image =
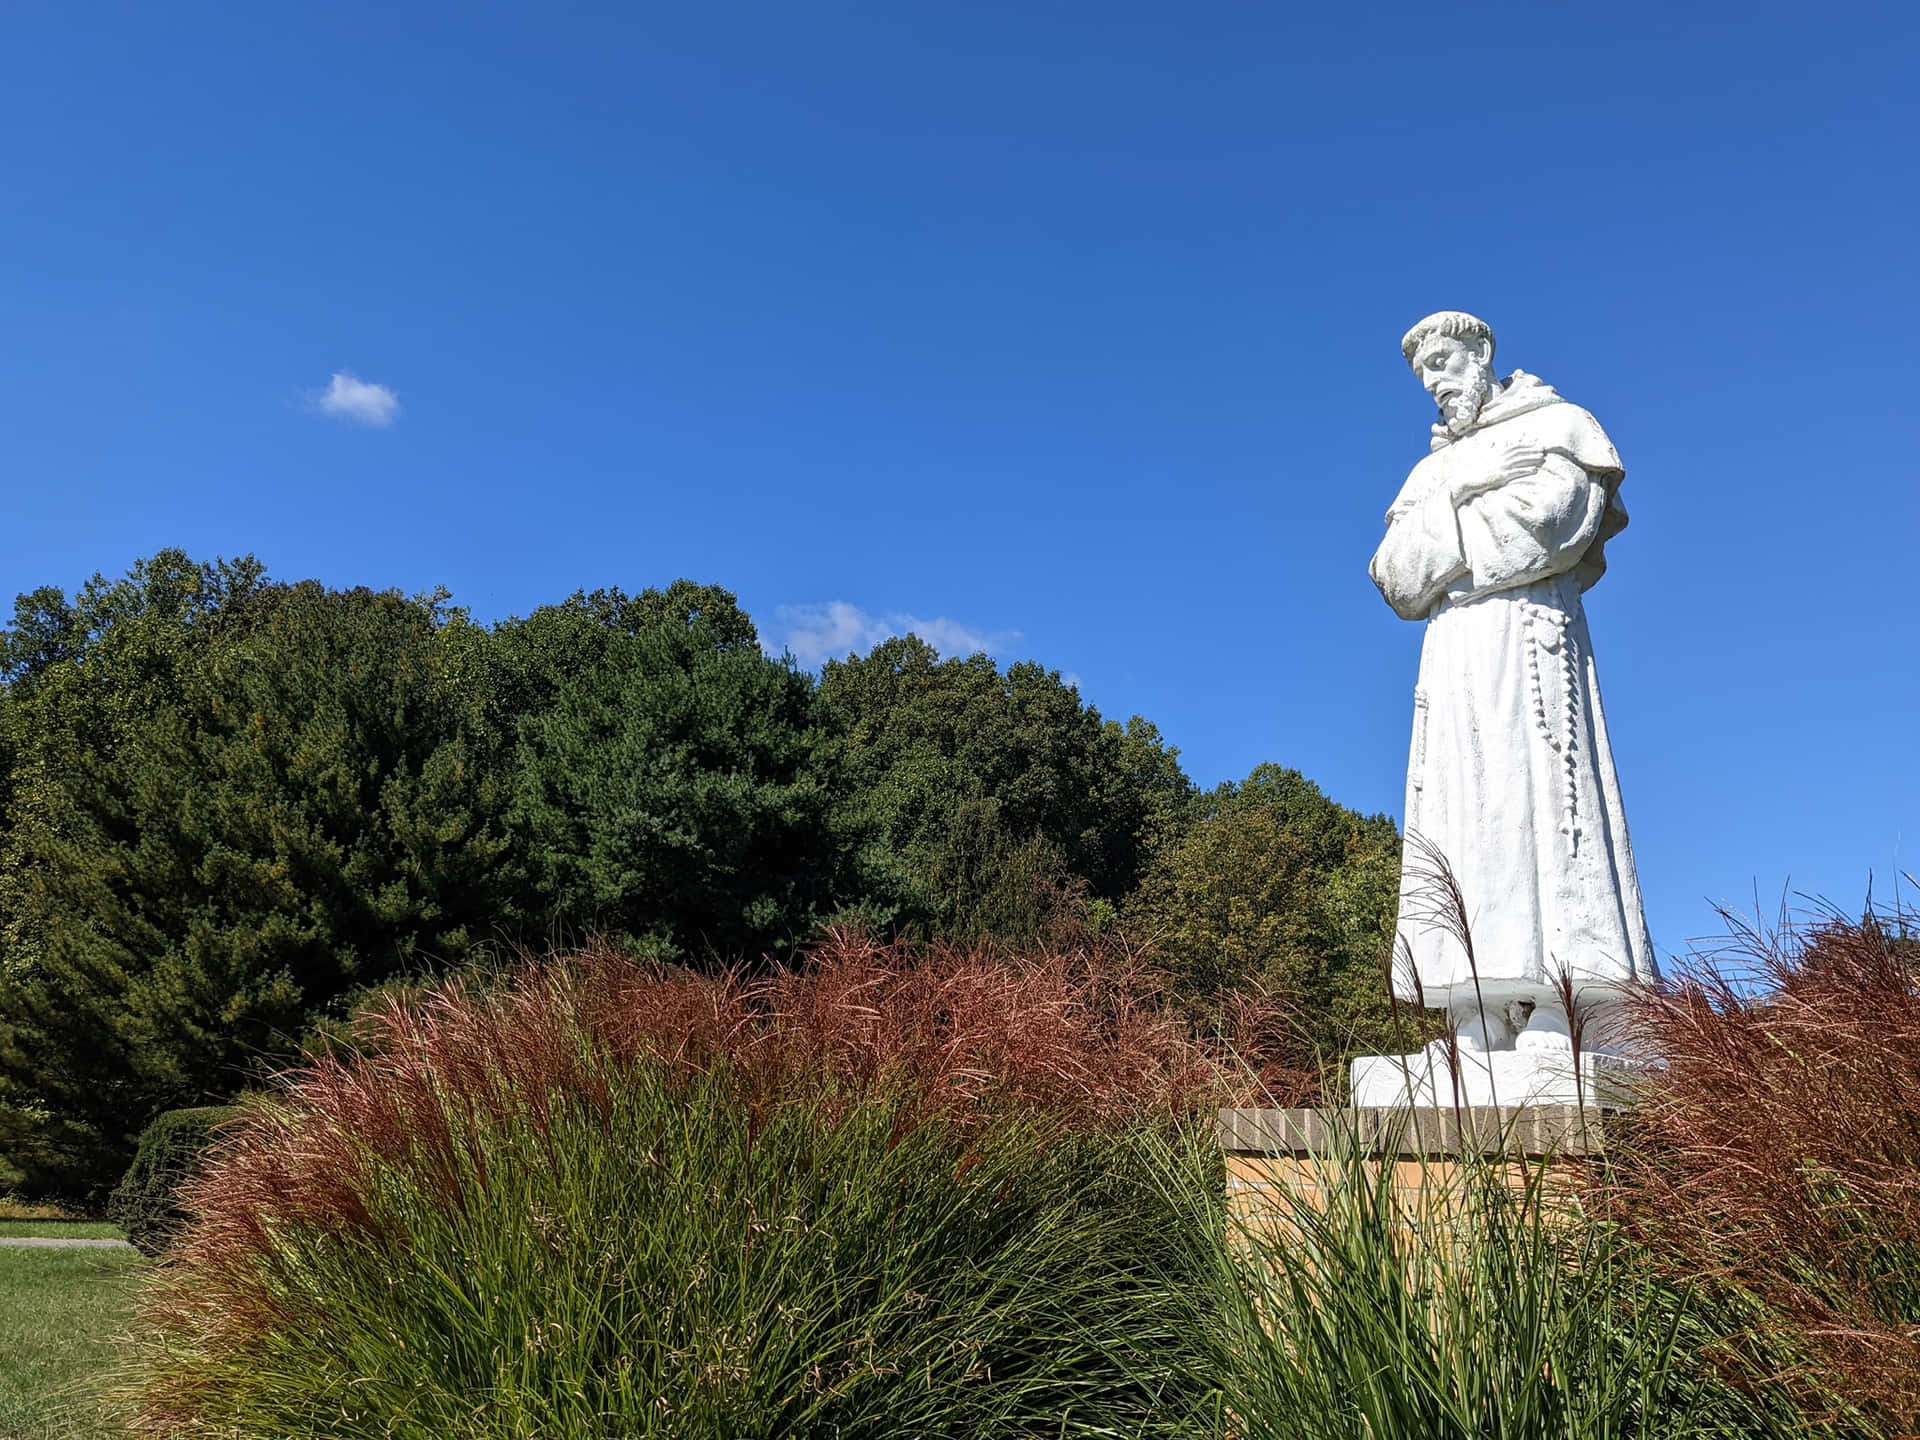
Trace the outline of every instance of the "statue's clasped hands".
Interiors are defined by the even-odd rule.
[[[1514,447],[1507,450],[1493,469],[1480,474],[1465,476],[1456,481],[1452,488],[1455,504],[1461,503],[1538,472],[1545,465],[1546,451],[1536,447]]]

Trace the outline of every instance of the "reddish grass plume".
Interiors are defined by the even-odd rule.
[[[1768,1376],[1801,1390],[1810,1408],[1842,1396],[1903,1435],[1920,1427],[1920,947],[1911,915],[1871,916],[1854,923],[1834,916],[1768,929],[1734,922],[1732,942],[1640,997],[1635,1008],[1665,1067],[1644,1086],[1609,1199],[1619,1215],[1683,1277],[1711,1277],[1752,1298],[1806,1358],[1803,1373]]]
[[[190,1221],[167,1267],[193,1284],[155,1286],[145,1316],[154,1328],[225,1352],[293,1320],[261,1281],[259,1262],[279,1227],[359,1234],[369,1244],[405,1248],[379,1196],[382,1171],[404,1170],[450,1207],[487,1163],[476,1136],[509,1117],[544,1137],[550,1116],[583,1106],[607,1115],[622,1075],[641,1065],[662,1066],[670,1077],[722,1079],[750,1117],[778,1104],[853,1105],[884,1092],[912,1124],[938,1117],[967,1126],[1016,1109],[1066,1127],[1099,1129],[1208,1115],[1216,1105],[1253,1103],[1274,1084],[1307,1084],[1305,1067],[1241,1062],[1287,1031],[1262,1005],[1239,1005],[1221,1036],[1199,1036],[1151,969],[1083,947],[1018,956],[994,948],[910,950],[848,932],[831,935],[794,970],[712,976],[635,961],[605,943],[518,968],[494,984],[455,977],[421,994],[382,999],[357,1022],[355,1049],[318,1055],[287,1075],[220,1141],[213,1161],[182,1199]]]

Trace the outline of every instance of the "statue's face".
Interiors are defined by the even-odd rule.
[[[1426,339],[1414,356],[1413,367],[1417,376],[1434,401],[1449,432],[1457,437],[1470,430],[1492,391],[1494,380],[1488,349],[1482,342],[1466,341],[1451,336],[1436,335]]]

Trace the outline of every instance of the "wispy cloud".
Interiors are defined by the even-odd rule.
[[[1000,634],[983,632],[944,617],[924,618],[901,612],[874,614],[842,600],[820,604],[781,606],[775,612],[785,646],[803,666],[814,667],[828,659],[866,651],[883,640],[912,632],[947,656],[967,656],[981,651],[996,655],[1020,639],[1018,632]]]
[[[348,370],[334,372],[326,389],[312,393],[311,405],[318,413],[349,423],[372,428],[388,428],[400,417],[401,407],[397,394],[386,385],[361,380]]]

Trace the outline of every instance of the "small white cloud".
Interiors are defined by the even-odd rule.
[[[981,651],[996,655],[1020,638],[1018,633],[988,634],[943,617],[927,619],[896,611],[877,616],[843,600],[819,604],[777,607],[776,618],[783,630],[783,644],[802,665],[812,669],[828,659],[864,652],[886,639],[911,632],[929,643],[944,656],[968,656]]]
[[[327,388],[312,395],[312,407],[323,415],[370,428],[389,428],[401,414],[401,406],[396,393],[386,385],[361,380],[350,372],[343,370],[334,373]]]

